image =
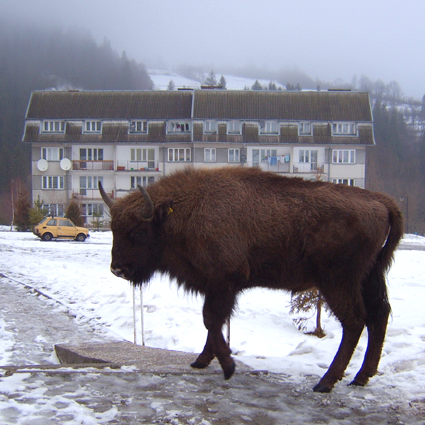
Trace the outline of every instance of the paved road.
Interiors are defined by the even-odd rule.
[[[10,345],[10,355],[0,372],[0,424],[42,425],[46,424],[180,424],[201,425],[216,424],[372,424],[424,424],[425,401],[407,402],[398,388],[386,388],[383,394],[371,385],[364,388],[348,387],[341,382],[331,394],[315,394],[311,389],[317,381],[317,376],[306,376],[302,384],[292,382],[289,375],[239,370],[231,380],[224,381],[218,365],[212,366],[207,372],[195,371],[186,366],[170,367],[170,373],[161,372],[150,373],[134,365],[112,368],[107,365],[97,367],[60,367],[53,353],[53,345],[59,343],[73,344],[112,343],[110,339],[92,331],[90,324],[78,325],[65,309],[58,308],[53,301],[33,293],[4,277],[0,277],[0,322],[6,332],[0,335],[13,335],[12,339],[1,342]]]

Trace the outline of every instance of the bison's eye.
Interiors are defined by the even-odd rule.
[[[146,239],[146,234],[147,236],[146,229],[140,228],[135,228],[129,232],[129,239],[135,241],[142,241]]]

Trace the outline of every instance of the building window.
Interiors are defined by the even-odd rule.
[[[332,131],[333,135],[355,135],[356,133],[356,127],[355,123],[344,122],[341,122],[337,123],[333,123],[332,126]]]
[[[130,124],[130,132],[133,133],[147,133],[148,128],[147,121],[137,120],[135,121],[131,121]]]
[[[65,122],[63,121],[43,121],[43,131],[46,132],[50,132],[63,133],[65,130]]]
[[[131,189],[137,189],[139,185],[145,187],[149,186],[155,182],[155,177],[153,176],[131,176]]]
[[[59,190],[64,189],[64,176],[42,176],[42,189],[44,189]]]
[[[277,155],[277,150],[275,149],[261,149],[261,161],[264,162],[270,162],[270,158],[278,156]]]
[[[212,133],[217,131],[217,122],[213,120],[206,120],[208,121],[204,121],[204,125],[203,130],[204,128],[204,133]]]
[[[216,149],[214,148],[205,148],[204,151],[204,162],[216,162]]]
[[[276,165],[277,163],[277,150],[275,149],[253,149],[252,152],[252,164],[254,167],[260,165],[260,162],[267,162],[271,164],[272,165]]]
[[[351,186],[355,186],[355,179],[333,179],[332,182],[336,184],[343,184]]]
[[[47,148],[41,148],[41,155],[42,159],[44,159],[48,161],[59,161],[63,159],[64,157],[64,149],[62,148],[54,147],[51,147]]]
[[[147,168],[155,168],[155,149],[151,148],[132,148],[130,153],[130,157],[132,162],[147,162]]]
[[[301,149],[300,151],[299,149],[299,162],[300,164],[305,163],[309,163],[311,164],[310,169],[312,171],[316,171],[317,169],[318,151],[316,150]]]
[[[80,160],[83,161],[102,161],[103,159],[103,148],[81,148],[80,151]]]
[[[168,161],[171,162],[190,162],[191,160],[191,149],[189,148],[169,148],[168,151]]]
[[[99,216],[99,217],[103,216],[104,208],[103,204],[97,203],[83,203],[81,207],[81,214],[83,217],[94,216],[92,215]]]
[[[98,184],[100,181],[103,185],[103,177],[101,176],[80,176],[80,195],[87,195],[87,189],[93,190],[97,190],[98,188]]]
[[[101,132],[101,121],[99,120],[95,120],[97,121],[86,121],[85,124],[85,132],[89,132],[93,133],[94,132],[98,133]]]
[[[228,152],[228,162],[240,162],[240,150],[238,149],[229,149]]]
[[[278,134],[278,122],[276,121],[260,121],[260,133],[263,134]]]
[[[299,134],[300,135],[311,135],[311,129],[312,127],[310,122],[300,122],[298,126]]]
[[[48,212],[48,216],[57,217],[63,217],[64,215],[64,206],[61,204],[45,204],[43,205],[43,209],[45,208]]]
[[[240,134],[241,132],[241,122],[237,120],[232,120],[234,121],[228,121],[227,126],[227,133],[230,134]]]
[[[168,124],[168,133],[171,133],[190,132],[190,122],[186,121],[169,121]]]
[[[355,162],[355,150],[333,150],[332,153],[332,163],[350,164],[354,164]]]

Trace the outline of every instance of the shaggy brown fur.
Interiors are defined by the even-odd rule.
[[[112,218],[111,227],[114,235],[111,269],[114,274],[138,284],[149,281],[155,271],[167,273],[186,289],[205,296],[203,315],[208,334],[204,349],[192,366],[198,368],[207,367],[214,357],[218,358],[226,379],[232,376],[235,366],[221,330],[226,319],[231,316],[238,293],[252,287],[303,291],[316,286],[321,292],[343,328],[343,337],[337,353],[329,369],[314,389],[321,392],[328,392],[341,379],[365,325],[368,330],[368,347],[363,364],[352,384],[363,385],[376,373],[384,339],[390,308],[387,297],[385,274],[402,234],[402,216],[396,204],[387,196],[348,186],[283,177],[254,168],[230,167],[219,169],[188,169],[163,178],[147,189],[148,195],[135,192],[113,203],[102,190],[104,199],[110,206]],[[154,209],[142,219],[142,208],[151,197]]]

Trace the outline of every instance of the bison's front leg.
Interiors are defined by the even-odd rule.
[[[203,350],[201,354],[198,357],[196,361],[191,364],[192,367],[197,368],[204,368],[208,366],[214,358],[215,357],[212,340],[210,332],[208,332],[207,340]]]
[[[229,379],[233,374],[235,370],[235,363],[231,356],[231,351],[224,338],[222,332],[222,328],[226,320],[230,315],[233,308],[235,297],[224,298],[221,294],[210,294],[205,296],[203,311],[204,324],[208,331],[208,337],[204,349],[197,359],[191,366],[197,368],[203,368],[209,365],[215,356],[219,361],[223,371],[225,379]]]

